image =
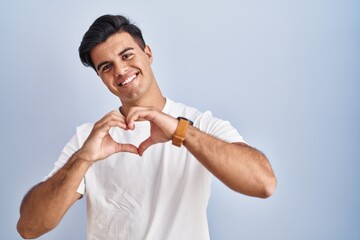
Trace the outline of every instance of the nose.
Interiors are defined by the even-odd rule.
[[[127,70],[128,70],[128,66],[125,63],[121,62],[119,63],[117,63],[115,67],[115,76],[118,77],[126,74]]]

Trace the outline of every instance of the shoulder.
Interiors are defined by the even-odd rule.
[[[83,144],[90,134],[94,126],[94,123],[85,123],[76,127],[76,134],[75,132],[76,138],[80,146]]]
[[[211,117],[212,113],[209,111],[202,112],[197,109],[197,108],[189,106],[183,103],[177,102],[174,101],[168,98],[167,97],[167,101],[163,111],[168,114],[172,116],[176,117],[180,116],[188,118],[193,121],[197,119],[202,116],[206,116]]]
[[[88,132],[89,133],[90,133],[94,126],[94,123],[85,123],[76,127],[76,132],[80,134],[83,134]]]
[[[181,116],[189,119],[194,122],[194,126],[202,131],[226,141],[231,142],[243,142],[242,138],[235,128],[233,127],[229,121],[213,116],[212,111],[206,111],[202,112],[197,109],[178,102],[175,102],[169,99],[167,99],[169,110],[169,114],[175,117]]]

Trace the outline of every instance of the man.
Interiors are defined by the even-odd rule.
[[[158,86],[151,68],[153,57],[150,47],[145,44],[140,29],[121,16],[106,15],[97,19],[85,34],[79,48],[80,58],[85,65],[93,67],[108,89],[120,99],[122,105],[119,109],[111,112],[94,124],[85,124],[77,128],[75,135],[65,147],[54,169],[44,181],[33,188],[25,197],[20,208],[21,215],[17,227],[20,234],[25,238],[35,238],[53,229],[72,205],[86,193],[87,209],[88,239],[209,239],[206,210],[210,192],[210,179],[213,174],[233,190],[243,194],[264,198],[271,195],[276,185],[276,179],[268,161],[264,155],[244,142],[242,138],[229,122],[212,117],[209,112],[201,113],[195,109],[173,101],[163,96]]]

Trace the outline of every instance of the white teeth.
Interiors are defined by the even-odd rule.
[[[133,75],[131,76],[119,84],[121,86],[123,86],[129,83],[136,78],[136,75]]]

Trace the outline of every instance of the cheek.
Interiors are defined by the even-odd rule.
[[[110,77],[105,75],[106,76],[100,76],[101,79],[103,83],[107,86],[109,86],[110,85],[112,81]]]
[[[113,85],[112,81],[111,81],[108,79],[102,79],[103,83],[108,89],[109,90],[114,93],[114,92],[116,89],[117,88]]]
[[[144,74],[148,75],[152,73],[151,66],[152,65],[147,64],[143,64],[142,63],[141,68]]]

